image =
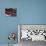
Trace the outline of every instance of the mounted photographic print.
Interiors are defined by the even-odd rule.
[[[18,39],[23,40],[25,39],[25,40],[38,41],[46,41],[46,25],[28,25],[24,24],[26,25],[19,25],[19,28],[17,29],[21,28],[19,31],[20,31],[20,38]],[[18,32],[18,33],[19,33],[19,32]]]
[[[14,45],[18,43],[18,40],[16,32],[10,32],[8,35],[7,40],[8,38],[8,46],[10,46]]]
[[[16,16],[16,8],[5,8],[5,12],[6,16]]]

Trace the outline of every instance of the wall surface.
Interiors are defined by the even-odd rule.
[[[6,0],[4,1],[0,1],[0,44],[7,44],[8,42],[7,35],[8,37],[9,32],[16,32],[17,33],[18,32],[17,27],[18,24],[46,24],[46,0]],[[9,8],[10,7],[17,8],[17,16],[15,17],[6,17],[3,13],[3,9],[5,8]],[[1,13],[1,11],[2,11],[2,12]],[[17,43],[17,40],[16,41]]]

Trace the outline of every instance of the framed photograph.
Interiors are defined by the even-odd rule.
[[[18,25],[18,33],[20,34],[19,37],[20,40],[19,41],[23,40],[27,40],[36,41],[46,41],[46,25],[38,25],[34,24],[36,25],[27,24],[23,24],[21,25],[22,24]]]
[[[17,15],[16,12],[17,14],[16,8],[5,8],[5,15],[8,16],[16,16]]]

